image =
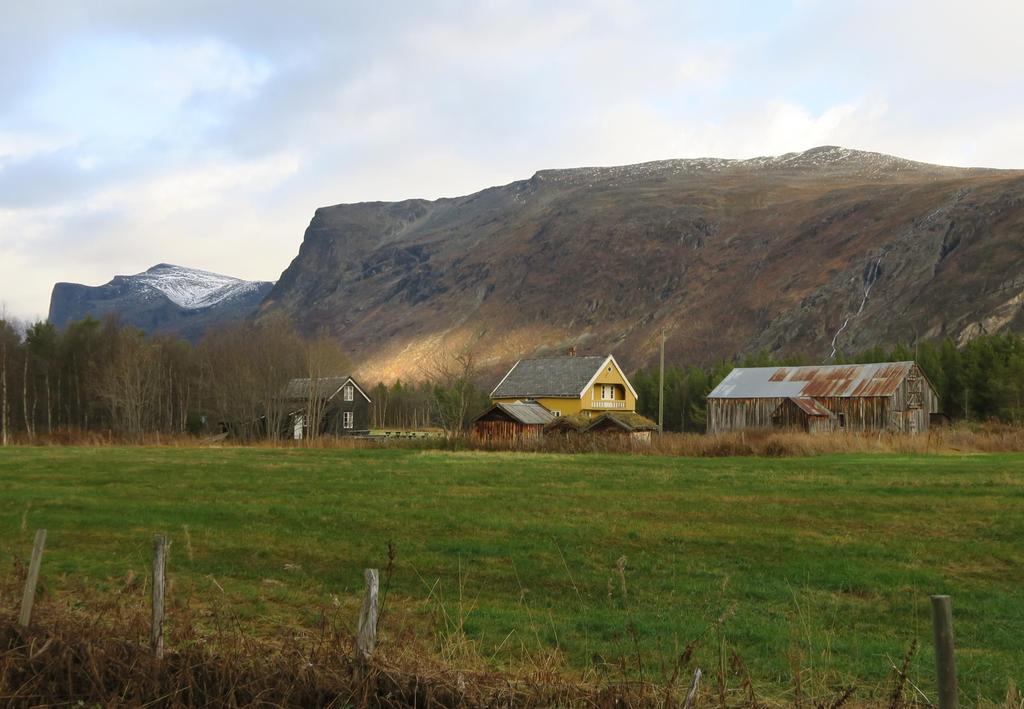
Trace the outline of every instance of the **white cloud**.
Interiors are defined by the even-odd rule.
[[[299,168],[299,159],[294,155],[285,153],[247,162],[235,163],[215,162],[164,175],[159,175],[140,183],[123,183],[100,191],[82,205],[86,210],[101,211],[123,210],[140,212],[152,219],[161,219],[172,215],[220,206],[240,192],[260,193],[276,187],[296,173]]]
[[[4,165],[15,161],[24,160],[40,154],[55,151],[69,143],[69,137],[64,135],[40,132],[10,132],[0,130],[0,170],[4,169]]]

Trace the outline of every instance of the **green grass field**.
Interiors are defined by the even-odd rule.
[[[109,448],[17,448],[0,450],[0,568],[9,575],[12,557],[27,558],[34,528],[50,530],[42,575],[51,599],[83,592],[115,593],[130,568],[141,575],[148,567],[152,534],[166,532],[174,542],[169,570],[177,593],[220,599],[244,619],[310,625],[335,594],[354,604],[361,593],[363,567],[386,567],[389,539],[398,551],[392,582],[393,623],[403,614],[431,631],[424,640],[439,647],[451,629],[436,619],[440,610],[464,621],[465,634],[496,665],[513,664],[557,648],[572,669],[601,671],[606,663],[637,668],[637,647],[647,679],[658,679],[682,649],[723,615],[727,618],[698,642],[695,658],[704,669],[716,667],[723,647],[739,653],[761,693],[783,696],[798,666],[805,681],[834,685],[854,681],[864,692],[885,692],[892,670],[915,638],[921,643],[909,677],[927,692],[934,686],[928,594],[949,593],[953,598],[963,699],[1002,699],[1010,682],[1024,683],[1024,456],[841,456],[787,459],[694,459],[592,455],[577,456],[396,450]],[[624,555],[626,596],[615,564]]]

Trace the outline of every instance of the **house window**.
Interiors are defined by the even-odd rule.
[[[354,401],[354,387],[350,384],[343,387],[343,397],[344,401]]]
[[[839,426],[841,428],[845,428],[847,424],[847,419],[845,413],[839,413],[837,414]]]
[[[615,400],[615,389],[613,385],[601,385],[601,396],[602,400]]]
[[[343,429],[353,429],[354,421],[354,413],[350,411],[345,411],[347,412],[343,412]]]
[[[551,410],[551,414],[552,413],[554,417],[559,417],[562,415],[561,414],[560,410]]]

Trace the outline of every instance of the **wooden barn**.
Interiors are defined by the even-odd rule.
[[[933,414],[938,413],[939,397],[916,362],[899,362],[849,365],[749,368],[735,368],[708,396],[707,431],[711,433],[757,428],[790,427],[812,432],[841,431],[890,431],[914,434],[927,431]]]
[[[514,401],[516,402],[497,402],[474,419],[472,425],[472,436],[483,442],[520,443],[540,440],[544,427],[556,417],[549,409],[535,402]]]

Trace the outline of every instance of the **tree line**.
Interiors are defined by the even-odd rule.
[[[980,336],[959,347],[950,339],[922,342],[915,346],[898,345],[890,349],[875,347],[850,356],[837,357],[835,364],[851,364],[915,360],[940,396],[940,410],[951,418],[979,421],[993,420],[1017,424],[1024,423],[1024,337],[1015,333],[997,333]],[[699,432],[706,430],[707,395],[735,367],[792,366],[818,363],[805,356],[775,358],[764,352],[746,356],[736,361],[721,361],[707,367],[674,365],[666,366],[664,419],[665,430]],[[638,412],[656,421],[658,412],[659,371],[654,367],[639,370],[630,378],[639,396]]]
[[[350,363],[337,342],[324,335],[302,338],[285,318],[273,316],[256,323],[244,322],[208,332],[196,345],[174,336],[158,334],[150,336],[113,318],[80,320],[60,330],[48,322],[23,323],[0,318],[0,443],[6,444],[15,436],[31,440],[61,432],[106,432],[130,438],[148,434],[214,434],[226,432],[243,439],[278,438],[286,434],[289,415],[299,412],[308,424],[309,437],[316,437],[325,412],[324,400],[311,396],[303,405],[282,396],[290,379],[309,378],[315,390],[317,380],[349,374]],[[423,381],[379,384],[370,391],[372,427],[415,429],[437,427],[447,431],[464,429],[487,397],[476,384],[476,367],[471,352],[457,352],[424,369]]]
[[[167,335],[147,335],[112,318],[80,320],[60,331],[48,322],[22,323],[0,318],[0,444],[17,435],[31,440],[63,431],[101,431],[131,438],[148,433],[189,434],[228,432],[243,439],[276,438],[286,434],[288,417],[297,405],[281,397],[289,379],[333,377],[348,373],[350,363],[337,343],[326,335],[302,338],[285,318],[271,317],[256,323],[242,323],[212,331],[195,344]],[[874,348],[836,361],[842,363],[916,360],[941,397],[941,410],[951,418],[1024,423],[1024,337],[1013,332],[981,336],[958,348],[951,340],[921,343],[914,347]],[[471,350],[443,354],[422,369],[420,380],[378,384],[369,389],[371,428],[420,429],[435,427],[451,433],[467,429],[472,418],[488,405],[487,392]],[[704,432],[707,414],[706,395],[736,366],[781,366],[813,363],[806,357],[796,356],[779,359],[761,353],[704,367],[673,364],[665,371],[665,430]],[[638,412],[656,420],[658,408],[658,372],[656,367],[638,370],[630,377],[639,395]],[[311,399],[301,412],[315,438],[323,404]]]

